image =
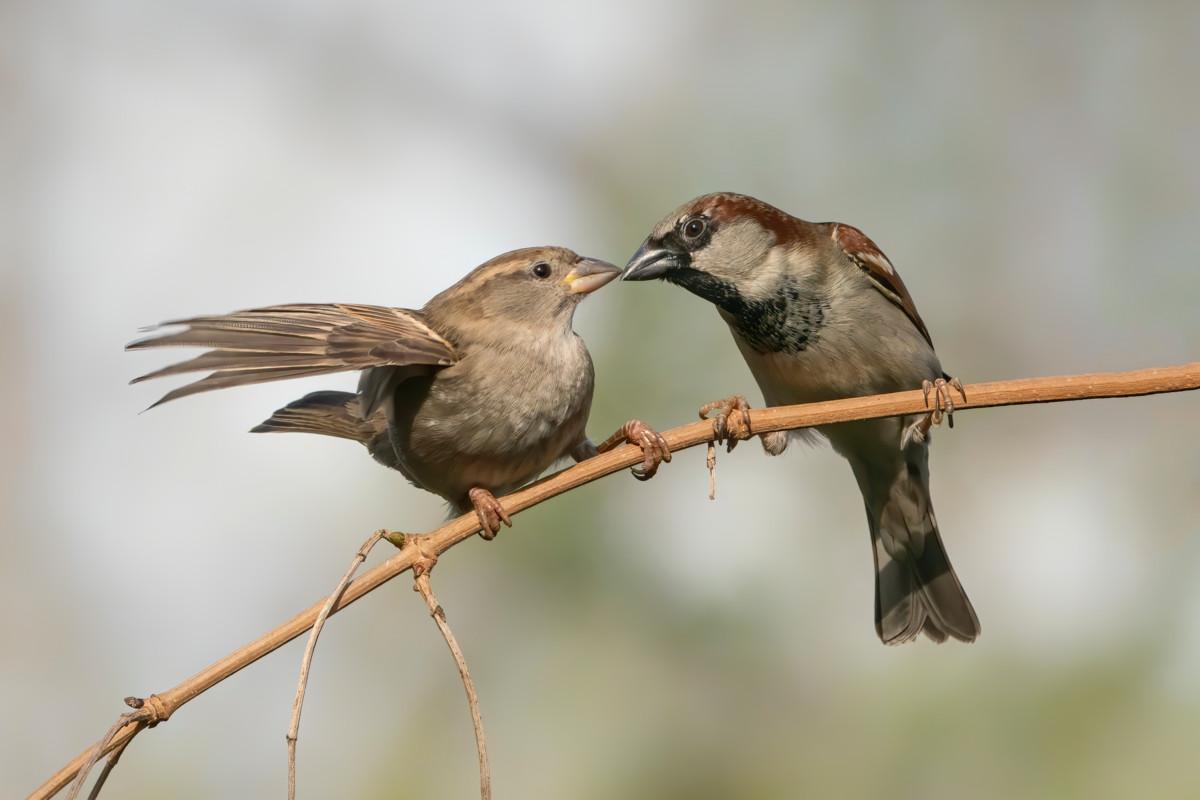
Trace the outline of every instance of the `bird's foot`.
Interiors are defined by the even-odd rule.
[[[751,407],[743,395],[734,395],[724,399],[704,404],[699,410],[699,417],[703,420],[710,419],[709,414],[715,411],[717,416],[712,417],[713,429],[716,442],[726,444],[727,452],[731,452],[739,441],[750,438],[751,434],[748,413]]]
[[[511,518],[500,503],[490,491],[480,487],[476,487],[469,490],[468,495],[481,525],[480,536],[486,540],[493,540],[499,532],[501,527],[501,523],[508,527],[512,527]]]
[[[953,414],[956,407],[950,389],[956,390],[965,403],[967,399],[964,388],[957,378],[945,376],[932,381],[923,380],[922,389],[926,406],[930,406],[930,398],[932,394],[933,401],[931,411],[908,426],[904,431],[901,442],[901,449],[905,449],[910,442],[925,442],[931,428],[941,424],[943,417],[951,429],[953,428]]]
[[[609,451],[619,445],[628,443],[639,446],[644,456],[642,466],[631,468],[632,475],[639,480],[645,481],[653,477],[662,463],[671,461],[672,456],[670,448],[663,436],[639,420],[635,419],[627,422],[611,436],[598,446],[597,451],[601,453]]]
[[[933,425],[939,425],[944,415],[950,428],[953,428],[953,414],[955,407],[950,388],[956,389],[965,403],[966,399],[965,391],[960,381],[956,378],[945,376],[939,378],[934,381],[924,380],[922,384],[922,389],[926,405],[929,406],[930,394],[933,394],[934,401],[931,416]]]

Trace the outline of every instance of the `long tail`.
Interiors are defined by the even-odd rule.
[[[376,460],[388,467],[399,469],[387,431],[385,417],[380,413],[370,419],[362,419],[360,399],[356,394],[334,391],[317,391],[289,404],[273,413],[267,420],[251,429],[253,433],[270,432],[298,432],[330,436],[356,441],[364,445]]]
[[[926,447],[917,444],[893,461],[893,468],[884,468],[877,460],[870,464],[851,462],[864,495],[876,568],[875,622],[878,635],[885,644],[899,644],[913,640],[921,633],[940,643],[950,637],[966,642],[974,641],[981,631],[978,618],[951,565],[941,540],[930,497]]]

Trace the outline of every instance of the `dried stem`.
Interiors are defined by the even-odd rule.
[[[1200,389],[1200,361],[1190,364],[1117,373],[1099,373],[972,384],[965,387],[970,400],[956,404],[956,411],[999,406],[1135,396]],[[754,409],[748,412],[754,433],[805,428],[850,421],[907,415],[927,412],[920,389],[912,391],[800,405]],[[278,627],[209,666],[178,685],[155,696],[165,712],[155,721],[160,721],[186,703],[242,669],[312,628],[326,601],[321,601]],[[508,514],[514,514],[592,481],[643,462],[643,456],[639,447],[625,445],[587,460],[500,499]],[[418,557],[412,550],[402,551],[384,563],[369,570],[349,585],[330,613],[341,609],[412,567]],[[480,529],[476,515],[471,513],[457,518],[422,538],[426,551],[438,555],[470,537]],[[94,756],[91,747],[65,765],[29,796],[30,800],[47,800],[67,785]],[[713,441],[714,433],[711,421],[698,421],[663,433],[672,452]],[[129,720],[99,749],[106,752],[121,746],[136,734],[142,723]]]
[[[420,593],[449,648],[457,666],[466,693],[473,724],[480,772],[480,792],[481,800],[492,800],[490,768],[487,751],[487,744],[476,691],[464,656],[447,622],[443,608],[438,602],[431,588],[428,570],[419,569],[414,580],[414,590]]]
[[[716,489],[716,449],[714,441],[707,444],[706,457],[706,465],[708,472],[708,498],[715,501]]]
[[[119,761],[123,753],[133,739],[129,739],[111,751],[107,758],[105,765],[98,777],[88,797],[88,800],[97,800],[104,785],[107,779]]]
[[[123,713],[114,724],[91,750],[88,760],[79,771],[73,783],[67,796],[67,800],[76,800],[83,787],[88,774],[105,751],[105,749],[119,731],[129,723],[135,712]],[[127,745],[129,740],[127,740],[121,744],[121,751]],[[108,773],[104,773],[101,779],[106,779]],[[121,752],[115,749],[114,753]]]
[[[296,784],[296,751],[299,726],[309,673],[317,641],[327,619],[334,612],[334,607],[344,594],[354,575],[374,547],[388,532],[382,529],[376,531],[365,541],[356,554],[344,576],[322,606],[313,624],[302,659],[288,732],[286,736],[288,756],[288,799],[294,800]]]

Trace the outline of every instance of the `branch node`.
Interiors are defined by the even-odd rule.
[[[412,534],[398,533],[387,539],[403,551],[407,549],[414,551],[414,561],[411,568],[415,579],[421,578],[431,572],[438,560],[438,554],[436,550],[429,546],[429,536]],[[414,591],[421,590],[414,586]]]
[[[100,790],[123,750],[137,733],[147,726],[146,722],[149,712],[142,707],[138,710],[122,713],[113,725],[88,753],[87,760],[75,775],[67,796],[67,800],[76,800],[92,768],[103,755],[118,732],[131,723],[137,723],[138,727],[135,728],[129,739],[114,749],[108,765],[94,787],[89,799],[97,797]],[[126,698],[127,704],[130,699],[138,702],[139,698]]]
[[[157,694],[150,694],[147,698],[130,697],[125,698],[125,703],[138,712],[131,715],[134,719],[142,722],[148,727],[154,727],[161,722],[167,721],[174,710]]]

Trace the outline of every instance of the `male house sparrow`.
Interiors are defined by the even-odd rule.
[[[840,223],[808,223],[749,196],[718,192],[695,199],[660,221],[629,262],[623,277],[628,280],[662,279],[680,286],[716,305],[769,405],[802,403],[936,386],[940,402],[950,406],[946,380],[928,333],[903,282],[885,255],[858,229]],[[845,423],[818,429],[850,463],[864,498],[876,567],[875,619],[878,636],[888,645],[910,641],[922,632],[939,643],[950,636],[969,643],[977,637],[980,625],[943,549],[930,499],[927,434],[930,422],[940,420],[940,406],[933,414]],[[764,435],[763,447],[774,456],[787,447],[786,433]],[[703,409],[724,405],[723,414],[745,401],[738,398]]]
[[[300,431],[360,440],[378,461],[403,473],[414,485],[444,497],[455,514],[474,507],[486,539],[512,521],[495,497],[524,485],[566,455],[579,461],[627,441],[640,446],[646,459],[634,475],[646,480],[671,456],[663,437],[633,419],[597,448],[584,434],[593,394],[594,372],[588,349],[572,328],[574,310],[583,297],[607,284],[621,272],[617,267],[555,246],[518,250],[492,258],[418,310],[347,304],[285,305],[168,322],[159,327],[185,325],[184,331],[163,333],[131,343],[127,349],[183,345],[213,348],[194,358],[145,375],[133,381],[209,369],[210,375],[169,392],[154,405],[201,391],[341,371],[362,370],[357,394],[318,391],[280,410],[254,431]]]

